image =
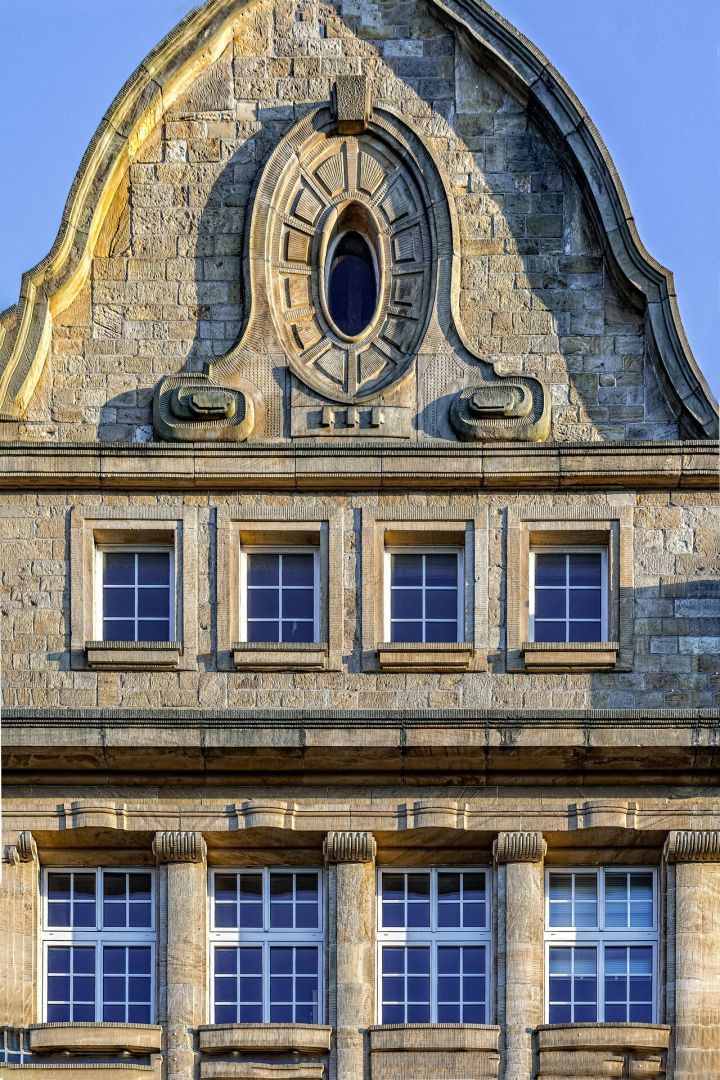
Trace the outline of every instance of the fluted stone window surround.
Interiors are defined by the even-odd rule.
[[[71,667],[76,668],[159,670],[196,668],[197,660],[197,510],[193,507],[151,507],[75,507],[71,510],[70,533]],[[96,551],[105,545],[135,549],[154,545],[171,549],[173,554],[174,586],[175,640],[164,642],[98,641],[95,607],[98,590],[103,586],[98,578]]]
[[[482,671],[487,669],[488,587],[487,582],[487,508],[474,500],[456,499],[441,507],[416,506],[409,502],[379,510],[368,508],[362,510],[362,609],[361,613],[363,664],[364,670],[413,671]],[[388,548],[448,548],[449,544],[462,550],[464,570],[464,623],[462,641],[453,643],[401,643],[385,641],[385,553]]]
[[[218,573],[217,602],[218,665],[222,669],[289,671],[341,670],[342,664],[343,606],[343,509],[312,498],[303,504],[290,507],[260,507],[254,505],[247,514],[244,507],[221,507],[217,512]],[[319,641],[315,643],[262,643],[241,641],[241,552],[259,548],[281,550],[293,547],[317,549],[319,558]]]
[[[632,506],[608,504],[604,506],[531,506],[524,510],[510,508],[508,512],[507,556],[507,667],[509,671],[630,671],[633,663],[633,597],[634,577],[633,554],[633,510]],[[564,546],[575,548],[586,546],[607,548],[608,640],[604,642],[537,643],[529,641],[530,552],[544,547],[560,548]]]

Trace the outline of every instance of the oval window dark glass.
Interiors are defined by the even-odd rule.
[[[340,238],[333,252],[328,278],[327,292],[329,313],[337,328],[348,337],[356,337],[370,324],[377,306],[377,281],[374,262],[369,244],[361,234],[355,231],[347,231]]]

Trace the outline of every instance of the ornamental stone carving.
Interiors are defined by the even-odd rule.
[[[496,863],[538,862],[543,860],[547,851],[547,844],[544,839],[541,832],[507,832],[499,834],[493,846],[493,855]]]
[[[338,78],[330,104],[307,113],[278,144],[259,177],[246,236],[247,324],[237,344],[225,357],[209,363],[206,372],[167,377],[155,391],[154,430],[163,439],[253,440],[263,435],[265,404],[258,386],[281,355],[300,386],[310,391],[309,402],[291,405],[291,436],[412,436],[409,402],[399,399],[420,358],[431,364],[448,355],[459,359],[473,385],[443,404],[455,435],[463,440],[545,440],[551,427],[548,389],[534,376],[505,376],[472,350],[459,318],[459,232],[449,182],[432,150],[389,108],[373,107],[371,83],[364,75]],[[341,280],[345,304],[357,309],[352,319],[338,317],[335,282]],[[353,258],[356,277],[341,278],[340,263]],[[327,403],[346,405],[339,412]]]
[[[376,856],[377,846],[371,832],[343,832],[328,832],[323,845],[323,851],[326,864],[373,862]]]
[[[16,866],[21,863],[26,863],[37,861],[38,855],[36,842],[31,831],[25,830],[20,833],[16,844],[7,845],[5,849],[5,861],[10,865]]]
[[[667,863],[682,863],[686,862],[707,863],[720,862],[720,831],[713,830],[703,831],[673,831],[668,834],[664,852]]]
[[[155,834],[152,845],[152,850],[159,863],[184,863],[203,862],[207,856],[207,845],[201,833],[188,831],[162,831]]]

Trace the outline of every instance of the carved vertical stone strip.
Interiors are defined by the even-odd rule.
[[[674,1080],[709,1080],[720,1076],[720,997],[718,993],[720,982],[720,832],[715,831],[670,832],[665,850],[666,861],[674,865],[675,895]]]
[[[331,1080],[362,1080],[366,1073],[365,1043],[367,1030],[373,1022],[374,1002],[374,983],[375,841],[370,833],[328,833],[324,846],[328,875],[330,923],[329,928],[329,983],[336,988],[328,1021],[335,1027],[335,1044],[331,1060]]]
[[[503,1080],[526,1080],[533,1076],[533,1030],[543,1021],[543,968],[544,912],[543,862],[547,847],[540,833],[500,833],[493,848],[498,870],[498,923],[500,931],[498,943],[498,1020],[504,1030]]]
[[[205,914],[207,887],[206,845],[200,833],[189,832],[157,833],[152,847],[160,865],[160,920],[159,933],[160,1001],[160,1020],[165,1025],[166,1080],[188,1080],[197,1075],[198,1055],[196,1047],[196,1029],[204,1020],[205,977],[206,967]]]
[[[38,971],[38,946],[36,930],[39,906],[39,870],[36,844],[30,832],[22,832],[16,844],[6,846],[0,882],[0,1015],[4,1025],[22,1028],[38,1020],[35,1011]]]

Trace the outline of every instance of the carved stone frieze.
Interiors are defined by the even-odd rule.
[[[493,854],[495,861],[499,863],[538,862],[543,860],[547,851],[547,846],[541,832],[505,832],[499,834],[493,846]]]
[[[162,831],[156,833],[152,845],[152,850],[159,863],[194,862],[201,862],[205,860],[207,855],[207,845],[200,832],[184,831]]]
[[[375,860],[377,846],[372,834],[368,832],[359,832],[344,831],[328,833],[323,844],[323,851],[326,864],[371,862]]]
[[[714,830],[701,831],[696,829],[686,831],[673,831],[669,833],[665,846],[664,852],[667,863],[695,862],[702,863],[720,862],[720,831]]]

